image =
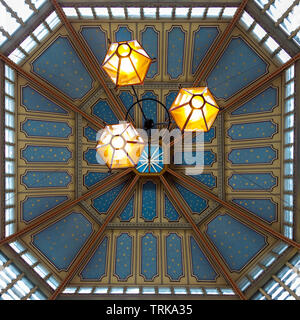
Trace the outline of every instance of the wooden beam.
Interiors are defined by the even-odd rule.
[[[97,77],[97,81],[98,80],[102,86],[108,98],[111,103],[119,113],[121,117],[125,120],[126,113],[124,111],[120,106],[121,103],[118,101],[112,92],[107,85],[104,78],[98,62],[94,57],[93,53],[89,47],[85,45],[81,38],[67,18],[63,10],[56,0],[51,0],[52,3],[57,13],[70,34],[71,38],[76,45],[76,48],[80,49],[80,54],[83,55]]]
[[[81,264],[88,254],[92,248],[98,241],[99,244],[102,239],[107,225],[112,219],[117,211],[119,207],[118,205],[114,206],[114,207],[106,218],[104,222],[96,233],[92,236],[88,242],[84,247],[80,254],[73,263],[73,264],[65,279],[62,282],[50,298],[50,300],[54,300],[63,290],[67,284],[74,276]],[[129,185],[118,200],[118,203],[122,203],[134,187],[139,179],[139,175],[136,175]]]
[[[168,172],[175,177],[179,179],[198,191],[210,199],[217,202],[227,209],[242,217],[246,220],[254,225],[260,229],[270,234],[276,238],[281,240],[294,247],[300,250],[300,244],[288,238],[276,231],[271,228],[257,219],[241,210],[234,204],[221,199],[210,191],[206,190],[193,181],[187,177],[174,171],[167,167],[167,172]]]
[[[222,113],[227,112],[230,110],[243,100],[245,98],[252,94],[257,92],[258,94],[260,89],[264,89],[264,86],[278,76],[284,71],[287,69],[299,60],[300,60],[300,53],[296,55],[288,61],[273,72],[265,76],[259,81],[257,81],[240,95],[235,98],[226,106],[219,112]]]
[[[246,298],[242,291],[240,290],[235,282],[231,277],[229,273],[225,267],[223,265],[216,254],[215,255],[215,251],[211,246],[209,242],[208,242],[206,238],[199,229],[190,215],[183,205],[179,198],[176,195],[174,191],[170,185],[167,181],[164,176],[160,176],[160,179],[163,184],[165,188],[168,192],[172,199],[177,205],[180,208],[181,212],[185,218],[191,225],[194,231],[198,238],[200,243],[204,245],[206,249],[210,254],[213,259],[213,261],[217,264],[221,271],[221,272],[232,287],[236,293],[242,300],[246,300]]]
[[[122,171],[119,173],[102,180],[100,184],[96,187],[95,187],[90,191],[79,197],[73,200],[68,201],[62,205],[46,214],[36,219],[31,223],[27,225],[24,229],[22,229],[11,235],[1,240],[0,241],[0,246],[6,243],[12,242],[17,239],[17,238],[26,234],[35,228],[46,222],[50,221],[54,217],[62,213],[71,208],[80,202],[92,196],[98,192],[102,190],[113,183],[119,180],[126,175],[133,171],[132,169],[128,169]]]
[[[12,61],[7,57],[0,52],[0,59],[6,64],[13,69],[23,77],[29,81],[30,81],[33,86],[38,90],[42,89],[43,93],[47,96],[47,98],[51,99],[55,98],[58,103],[63,107],[64,105],[71,110],[80,114],[87,120],[91,123],[95,125],[96,127],[101,129],[105,127],[102,123],[96,120],[94,116],[89,115],[74,105],[67,99],[60,94],[58,94],[56,90],[51,87],[24,70],[19,66]]]
[[[227,39],[231,33],[239,19],[244,9],[248,2],[248,0],[243,0],[236,12],[233,18],[224,31],[215,47],[212,48],[204,65],[200,65],[197,70],[196,73],[196,77],[193,84],[193,87],[196,87],[205,76],[209,70],[208,71],[209,68],[212,64],[212,62],[217,60],[220,54],[220,52],[221,48],[225,46],[224,45]]]

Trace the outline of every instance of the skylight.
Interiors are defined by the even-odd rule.
[[[30,1],[20,0],[4,0],[0,2],[0,46],[16,31],[22,26],[22,24],[26,23],[30,17],[34,15],[37,10],[47,1],[45,0],[34,0]]]
[[[78,10],[82,18],[93,18],[93,14],[91,8],[85,7],[81,7],[83,8],[78,8]]]
[[[127,7],[128,17],[129,18],[140,18],[141,14],[140,16],[140,8],[130,7],[128,9]]]
[[[255,3],[262,9],[262,13],[266,13],[274,22],[276,27],[280,26],[287,35],[289,39],[293,39],[300,47],[300,21],[299,17],[300,11],[300,6],[299,1],[289,0],[255,0]]]
[[[125,13],[124,8],[121,8],[117,7],[115,8],[111,8],[112,17],[115,18],[125,18]]]
[[[162,18],[170,18],[172,15],[172,8],[159,8],[159,16]]]
[[[191,14],[191,18],[199,18],[203,17],[205,10],[205,8],[203,7],[197,8],[199,7],[194,7],[193,9],[192,7]]]
[[[143,14],[145,18],[156,18],[156,10],[158,9],[154,8],[143,8]]]

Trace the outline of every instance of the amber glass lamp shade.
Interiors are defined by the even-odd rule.
[[[145,78],[151,64],[152,60],[146,52],[139,43],[138,41],[134,40],[130,41],[124,41],[111,44],[109,48],[103,63],[102,67],[109,77],[115,83],[117,87],[130,85],[134,85],[143,84]]]
[[[145,147],[145,143],[131,123],[125,123],[127,122],[113,125],[107,125],[103,131],[98,142],[97,147],[97,152],[106,164],[110,169],[125,168],[134,167],[136,166]]]
[[[170,112],[176,123],[181,130],[182,131],[200,131],[205,132],[209,131],[215,120],[220,110],[214,98],[211,93],[207,87],[200,87],[196,88],[192,88],[188,89],[186,88],[181,88],[176,98],[170,108]]]

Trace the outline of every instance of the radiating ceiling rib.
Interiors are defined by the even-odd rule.
[[[277,238],[298,249],[300,249],[300,244],[286,237],[280,233],[271,228],[257,219],[247,214],[243,211],[238,208],[233,204],[221,199],[217,196],[211,192],[201,187],[186,176],[178,173],[168,168],[167,167],[167,171],[175,177],[179,179],[197,190],[202,193],[209,198],[219,203],[224,207],[234,213],[248,221],[255,226],[260,229]]]
[[[11,60],[1,53],[0,54],[0,59],[5,62],[5,63],[16,71],[26,79],[39,90],[42,89],[44,94],[48,97],[47,98],[51,99],[51,101],[54,97],[61,106],[66,106],[71,110],[80,114],[87,120],[98,128],[100,129],[104,128],[104,125],[100,122],[96,120],[93,116],[89,115],[74,105],[67,99],[60,94],[58,94],[56,90],[52,89],[49,85],[45,84],[44,82],[37,79],[29,73],[24,70],[19,66],[13,62]]]
[[[99,63],[95,60],[94,56],[91,51],[84,43],[72,25],[69,21],[64,12],[56,0],[51,0],[56,10],[58,15],[66,27],[70,34],[71,38],[76,45],[76,47],[81,48],[80,52],[85,58],[92,68],[104,90],[108,98],[112,105],[122,118],[125,119],[126,112],[124,112],[125,108],[120,101],[118,101],[113,92],[109,88],[106,84],[102,71],[100,68]]]
[[[72,265],[66,277],[55,291],[53,295],[48,299],[53,300],[62,292],[69,281],[73,278],[84,259],[88,259],[87,258],[91,252],[92,247],[97,243],[100,243],[104,234],[104,232],[108,224],[113,218],[118,210],[119,206],[115,205],[111,212],[107,216],[103,223],[99,229],[90,239],[86,244],[82,250],[79,255],[72,264]],[[139,179],[137,174],[122,194],[121,197],[114,201],[114,205],[118,200],[118,203],[122,203],[134,187]]]
[[[225,278],[230,284],[236,293],[242,300],[246,300],[246,298],[242,291],[240,290],[234,280],[231,278],[230,273],[225,266],[221,263],[219,259],[215,253],[214,250],[199,229],[193,220],[188,212],[182,204],[182,203],[178,197],[177,197],[172,188],[164,176],[160,176],[160,179],[163,184],[165,188],[168,192],[172,199],[177,205],[181,210],[181,212],[185,218],[191,225],[193,229],[193,230],[199,239],[199,243],[204,244],[205,248],[209,253]]]
[[[53,218],[55,216],[64,212],[80,202],[89,198],[98,192],[99,192],[108,186],[117,181],[126,175],[133,171],[131,168],[120,172],[105,179],[101,181],[99,185],[94,187],[92,190],[77,198],[69,201],[60,206],[56,209],[52,210],[46,214],[41,216],[31,223],[26,226],[25,228],[18,231],[10,236],[5,238],[0,241],[0,246],[6,243],[12,242],[13,241],[34,229],[37,227]]]
[[[212,61],[216,61],[221,52],[220,52],[224,44],[234,28],[240,17],[243,11],[249,0],[243,0],[243,1],[239,7],[230,23],[227,26],[224,32],[222,33],[220,38],[216,45],[213,49],[213,52],[210,52],[206,61],[204,65],[201,64],[196,72],[196,77],[194,81],[193,86],[197,86],[202,81],[206,74],[209,70],[207,69],[212,65]]]
[[[288,61],[273,72],[266,75],[260,80],[257,81],[251,86],[245,90],[239,95],[237,96],[227,105],[220,111],[220,114],[229,111],[243,101],[243,99],[250,96],[255,93],[260,93],[261,90],[263,90],[265,85],[269,82],[273,80],[278,76],[285,70],[287,69],[300,59],[300,51],[298,54],[293,57]]]

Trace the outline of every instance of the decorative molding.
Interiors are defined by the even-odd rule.
[[[198,225],[200,225],[206,219],[212,215],[220,209],[222,208],[222,206],[215,202],[212,202],[212,203],[207,210],[206,210],[198,217],[194,218],[195,223]]]
[[[80,109],[84,111],[85,111],[89,108],[95,105],[101,97],[104,92],[103,88],[101,88],[96,91],[95,91],[93,95],[91,95],[89,99],[80,106]]]
[[[110,223],[107,225],[107,229],[133,229],[133,230],[137,229],[142,230],[164,229],[172,229],[170,230],[177,229],[192,229],[191,225],[188,223],[183,223],[173,222],[175,223],[169,222],[162,223],[150,222],[146,223],[139,222],[141,223],[124,222],[120,222],[122,223]]]
[[[85,201],[81,201],[79,204],[80,207],[84,209],[86,213],[95,220],[96,220],[98,224],[102,225],[103,223],[103,219],[101,218],[99,213],[90,205]]]
[[[75,192],[75,197],[77,198],[81,196],[82,194],[83,180],[82,165],[83,157],[82,144],[83,134],[82,121],[82,117],[80,114],[76,113],[75,118],[76,116],[76,126],[75,133],[76,137],[75,146],[75,152],[76,156],[75,163],[75,177],[76,181]]]
[[[217,119],[218,124],[216,129],[217,131],[216,136],[217,134],[217,162],[218,166],[217,185],[218,195],[220,199],[225,199],[225,147],[224,149],[225,141],[225,134],[224,136],[225,125],[224,114],[219,114],[218,118]]]

